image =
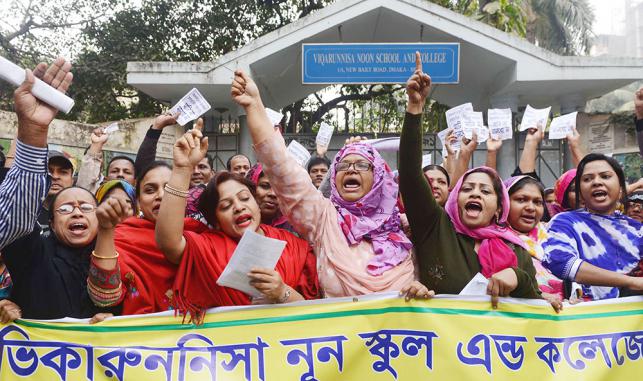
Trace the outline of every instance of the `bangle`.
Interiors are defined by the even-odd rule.
[[[99,255],[93,250],[91,254],[93,256],[100,259],[115,259],[119,257],[119,253],[115,251],[116,255],[114,256],[109,257],[105,256],[101,256]]]
[[[282,298],[281,298],[276,302],[279,304],[285,303],[290,297],[291,295],[291,290],[287,285],[287,288]]]
[[[183,198],[187,198],[190,192],[186,191],[180,190],[173,187],[168,184],[164,185],[164,190],[168,193],[175,196]]]

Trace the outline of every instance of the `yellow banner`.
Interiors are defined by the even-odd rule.
[[[208,314],[202,327],[181,323],[181,318],[172,316],[141,316],[117,318],[95,325],[78,322],[50,322],[22,320],[0,328],[0,379],[4,381],[24,379],[45,380],[312,380],[471,380],[536,379],[631,380],[640,379],[643,368],[643,297],[637,297],[568,306],[558,315],[545,303],[503,299],[497,310],[492,310],[487,298],[440,297],[426,301],[409,301],[389,295],[348,300],[327,300],[294,305],[217,309]]]

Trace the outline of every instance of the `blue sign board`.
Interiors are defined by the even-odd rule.
[[[420,51],[424,71],[430,75],[433,83],[448,84],[459,83],[459,43],[400,43],[396,44],[364,43],[335,43],[331,44],[302,44],[302,84],[366,84],[405,83],[415,70],[415,52]]]

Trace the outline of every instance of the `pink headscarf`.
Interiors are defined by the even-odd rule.
[[[512,229],[505,227],[510,207],[510,203],[507,190],[501,180],[501,194],[497,196],[501,198],[502,214],[497,223],[493,222],[488,226],[472,229],[465,226],[461,221],[458,204],[458,197],[464,180],[471,172],[482,172],[488,174],[490,177],[499,179],[497,172],[489,167],[479,167],[467,171],[460,179],[449,196],[445,206],[445,210],[451,219],[456,232],[470,237],[482,241],[477,253],[481,268],[481,273],[488,278],[499,271],[509,268],[517,266],[517,258],[514,252],[505,242],[506,241],[527,249],[526,245],[516,233]]]
[[[368,263],[367,270],[371,275],[378,275],[396,266],[409,256],[412,244],[402,230],[397,203],[399,189],[393,173],[376,149],[364,142],[358,142],[346,146],[338,152],[331,167],[331,194],[330,199],[338,213],[338,222],[349,244],[354,245],[365,239],[372,243],[375,255]],[[336,188],[335,181],[336,172],[335,167],[344,157],[351,154],[356,154],[361,156],[373,165],[373,173],[374,179],[372,189],[359,200],[354,202],[345,201],[339,194]]]
[[[569,210],[569,208],[565,208],[563,205],[564,198],[568,188],[571,183],[576,177],[577,170],[578,169],[574,168],[562,174],[560,178],[555,183],[554,191],[558,205],[564,208],[564,210]]]

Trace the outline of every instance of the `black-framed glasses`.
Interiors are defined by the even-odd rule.
[[[360,161],[352,163],[346,162],[340,162],[336,164],[335,169],[337,172],[348,171],[352,166],[356,171],[363,172],[368,171],[372,169],[373,165],[371,163],[363,161]]]
[[[56,210],[56,212],[62,215],[67,215],[72,213],[74,209],[78,208],[82,213],[87,214],[95,211],[96,206],[90,203],[83,202],[79,204],[75,204],[70,203],[59,206]]]

